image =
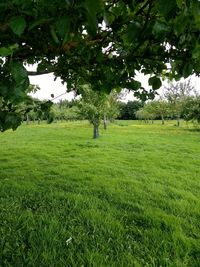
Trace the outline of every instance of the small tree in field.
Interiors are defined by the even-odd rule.
[[[79,105],[80,112],[83,118],[87,119],[93,126],[93,138],[95,139],[99,137],[99,128],[101,121],[103,118],[105,113],[106,101],[106,96],[104,93],[96,91],[92,91],[90,87],[86,85],[82,87],[82,93],[81,91],[82,98]]]
[[[188,97],[185,101],[185,103],[183,113],[184,119],[187,121],[192,121],[194,123],[200,124],[200,96],[194,96],[192,97]]]
[[[107,123],[108,121],[112,122],[119,114],[119,106],[117,100],[118,100],[118,96],[117,93],[113,92],[110,93],[110,94],[106,96],[104,108],[104,112],[103,121],[104,128],[106,131],[107,127]]]
[[[143,107],[144,103],[143,102],[138,100],[133,100],[135,101],[128,101],[127,103],[121,102],[119,102],[119,111],[120,109],[119,115],[119,119],[126,120],[133,120],[137,119],[136,117],[136,113],[139,109]]]
[[[79,105],[79,111],[81,114],[82,118],[84,118],[88,120],[93,126],[93,138],[95,139],[99,137],[99,127],[101,123],[102,119],[104,122],[104,129],[108,128],[107,127],[107,120],[111,121],[117,116],[118,112],[116,98],[115,93],[112,93],[109,95],[101,91],[95,91],[91,89],[89,85],[83,85],[80,90],[82,98],[81,99]]]
[[[137,118],[142,119],[146,120],[144,121],[152,120],[152,123],[155,118],[161,118],[162,122],[162,125],[164,125],[164,120],[168,113],[168,102],[164,100],[160,99],[161,100],[153,101],[149,102],[144,105],[144,107],[139,110],[136,114]]]
[[[164,94],[169,103],[169,108],[172,114],[176,117],[177,121],[177,126],[180,126],[180,120],[182,112],[183,112],[186,99],[193,93],[195,92],[195,89],[191,82],[190,78],[189,80],[182,82],[174,83],[170,82],[166,88],[165,86],[165,92]]]
[[[148,110],[143,107],[144,108],[139,109],[136,113],[136,118],[138,118],[140,120],[144,120],[145,124],[146,123],[150,120],[153,120],[154,119],[154,115],[148,111]]]
[[[160,100],[149,102],[151,103],[147,104],[147,109],[149,109],[149,112],[153,114],[154,114],[155,118],[158,117],[156,118],[160,117],[162,121],[162,125],[164,125],[165,121],[165,118],[168,114],[169,110],[169,106],[168,102],[162,99],[158,99]]]

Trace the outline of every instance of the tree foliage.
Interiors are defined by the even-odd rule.
[[[185,106],[188,101],[188,97],[190,97],[195,91],[195,89],[190,79],[189,80],[181,82],[174,83],[170,82],[169,81],[168,86],[165,87],[165,96],[168,101],[170,106],[171,116],[174,116],[177,120],[177,126],[181,125],[180,124],[180,119],[181,117]]]
[[[91,84],[93,90],[110,92],[114,88],[126,88],[134,91],[136,95],[144,98],[153,97],[154,93],[161,85],[160,75],[164,75],[173,78],[187,77],[193,73],[200,74],[200,43],[199,38],[200,18],[199,14],[200,4],[199,0],[159,0],[155,1],[149,0],[136,1],[122,0],[95,0],[54,0],[50,1],[44,0],[7,0],[0,3],[0,96],[1,108],[0,121],[3,129],[11,127],[15,128],[19,125],[17,113],[14,108],[27,97],[27,88],[29,84],[28,74],[40,74],[53,72],[56,77],[61,77],[62,81],[67,83],[68,90],[76,90],[78,84]],[[148,93],[135,78],[136,70],[151,75],[149,82],[152,88]],[[26,64],[37,64],[37,71],[28,73],[25,68]]]
[[[189,98],[185,99],[183,110],[183,118],[187,121],[191,121],[195,123],[200,124],[200,96],[193,96],[191,97],[187,97]]]
[[[114,119],[117,115],[118,111],[117,106],[117,104],[115,100],[115,95],[116,94],[112,93],[109,95],[103,92],[96,91],[92,90],[90,86],[84,85],[86,86],[82,86],[81,95],[81,99],[79,105],[80,113],[82,117],[83,118],[88,120],[93,126],[93,138],[98,138],[99,136],[99,127],[102,120],[104,120],[104,129],[106,129],[106,121]]]
[[[136,114],[136,113],[139,109],[143,107],[144,103],[140,101],[136,100],[132,101],[128,101],[127,103],[121,102],[119,102],[119,114],[118,119],[127,120],[133,120],[137,119]]]

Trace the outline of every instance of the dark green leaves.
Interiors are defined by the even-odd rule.
[[[43,103],[42,103],[40,107],[42,112],[48,112],[53,104],[53,101],[52,103],[49,99],[49,101],[47,101]]]
[[[193,51],[192,52],[192,58],[195,59],[200,59],[200,44],[197,43]]]
[[[129,88],[130,88],[135,91],[139,90],[141,87],[141,83],[138,81],[134,80],[129,83]]]
[[[0,47],[0,56],[5,57],[13,54],[14,50],[16,50],[18,47],[18,45],[16,44],[12,45],[8,46],[10,47]]]
[[[102,0],[87,0],[85,1],[85,5],[87,12],[87,18],[88,22],[87,29],[89,33],[89,34],[94,35],[96,34],[98,25],[97,15],[102,9],[103,5]]]
[[[23,65],[23,64],[17,61],[16,62],[12,62],[11,65],[11,72],[12,76],[17,84],[21,84],[23,82],[28,79],[28,75],[26,70]]]
[[[25,17],[19,16],[17,17],[12,18],[9,24],[10,28],[12,29],[13,33],[19,36],[21,36],[23,33],[26,27],[26,22],[24,18]]]
[[[0,131],[2,132],[11,128],[11,129],[16,130],[19,125],[21,124],[22,120],[20,115],[16,112],[2,111],[0,109]]]
[[[150,86],[151,85],[153,90],[157,90],[158,89],[161,87],[162,83],[159,77],[155,76],[154,76],[150,78],[149,78],[148,82]]]
[[[52,21],[52,19],[46,18],[40,18],[31,23],[28,29],[29,30],[31,30],[35,28],[51,21]]]
[[[15,62],[11,62],[10,69],[11,67],[11,77],[13,81],[12,84],[13,89],[12,91],[12,95],[11,97],[13,101],[17,103],[18,102],[23,101],[26,96],[26,89],[27,89],[29,85],[29,81],[26,69],[23,66],[23,64],[17,61],[13,61]]]
[[[12,50],[10,50],[10,49],[5,47],[1,47],[0,50],[0,56],[4,57],[7,56],[11,55],[12,54]]]
[[[69,39],[70,27],[70,17],[66,16],[62,16],[64,17],[60,17],[57,21],[56,26],[56,31],[59,37],[62,39],[63,43],[64,43]]]
[[[2,96],[6,98],[9,93],[8,89],[9,87],[9,81],[5,80],[1,80],[0,83],[0,98]]]
[[[156,22],[153,27],[153,33],[156,37],[161,38],[164,36],[165,36],[166,33],[170,31],[170,27],[165,23],[160,21],[156,21]]]
[[[184,2],[184,0],[176,0],[176,3],[179,8],[181,8],[183,6]]]
[[[161,14],[166,18],[170,17],[171,14],[176,8],[177,7],[176,2],[175,0],[157,0],[156,3],[157,10],[158,10],[160,14]]]
[[[192,74],[193,70],[193,66],[190,62],[186,62],[183,69],[183,73],[182,74],[184,78],[186,78],[190,75]]]
[[[139,22],[135,21],[137,22],[134,22],[130,23],[127,29],[127,40],[130,42],[134,42],[132,41],[137,40],[140,35],[142,27]]]

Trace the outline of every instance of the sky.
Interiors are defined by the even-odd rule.
[[[46,74],[34,76],[29,76],[30,82],[32,84],[38,85],[41,89],[42,90],[38,90],[35,94],[30,94],[33,96],[42,100],[45,99],[52,99],[51,94],[53,94],[55,99],[55,102],[66,99],[71,100],[74,98],[74,92],[66,93],[66,84],[64,85],[62,84],[60,79],[58,77],[55,82],[54,80],[54,76],[51,72],[51,74]]]
[[[45,99],[50,99],[51,101],[51,94],[53,94],[55,99],[54,102],[58,102],[60,100],[65,100],[63,99],[72,100],[74,97],[74,92],[66,93],[66,84],[64,85],[62,84],[60,79],[58,77],[55,82],[53,74],[42,74],[44,75],[30,76],[29,75],[30,83],[33,84],[38,85],[42,89],[38,91],[37,90],[36,94],[30,94],[33,96],[42,100]],[[137,80],[141,82],[143,87],[146,89],[150,88],[148,84],[148,80],[149,76],[145,76],[141,73],[137,73]],[[200,93],[200,78],[193,76],[191,77],[192,82],[196,88]],[[134,99],[133,93],[129,93],[126,97],[125,101],[132,100]],[[162,93],[162,89],[161,89],[157,92]],[[29,66],[28,70],[31,70]],[[34,69],[32,68],[31,68],[32,71]]]

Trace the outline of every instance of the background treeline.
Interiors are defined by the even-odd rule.
[[[155,120],[161,120],[163,125],[167,119],[176,120],[179,127],[180,123],[180,120],[191,121],[195,123],[200,123],[200,98],[199,94],[195,89],[190,80],[182,82],[176,83],[175,84],[170,82],[168,84],[164,89],[163,95],[158,98],[144,102],[140,100],[138,100],[123,102],[119,94],[113,92],[109,95],[95,93],[86,86],[82,91],[82,97],[71,101],[65,100],[61,100],[57,103],[53,103],[50,108],[46,109],[40,108],[47,103],[47,102],[34,99],[31,105],[24,107],[27,111],[24,116],[24,120],[28,122],[31,121],[37,121],[39,124],[41,120],[45,120],[49,123],[59,121],[80,120],[85,119],[89,120],[92,124],[99,124],[101,120],[104,121],[104,127],[106,121],[113,121],[113,119],[126,120],[142,120],[146,123],[152,122]]]

